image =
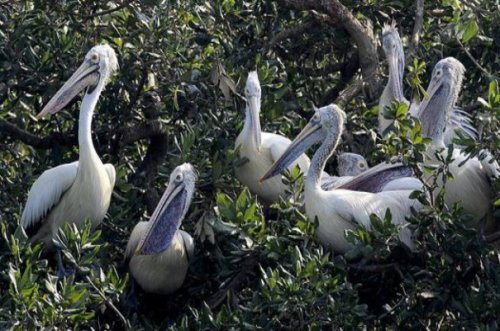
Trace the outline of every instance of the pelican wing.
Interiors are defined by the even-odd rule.
[[[125,260],[128,261],[134,254],[140,242],[143,235],[147,230],[147,228],[148,222],[146,222],[142,221],[142,222],[137,223],[132,232],[129,238],[124,256],[125,256]]]
[[[321,178],[321,188],[326,191],[329,191],[350,181],[355,177],[353,176],[324,176],[324,174]]]
[[[402,178],[410,177],[414,174],[411,168],[400,163],[396,164],[382,163],[355,177],[351,180],[335,188],[355,191],[359,191],[375,193],[383,191],[385,186],[392,181]]]
[[[45,171],[35,182],[32,186],[29,192],[27,201],[21,217],[21,225],[29,235],[34,234],[42,223],[44,219],[52,208],[59,203],[63,195],[73,184],[76,177],[78,166],[78,161],[58,166]]]
[[[475,140],[477,140],[477,130],[473,126],[473,124],[469,114],[464,111],[460,108],[454,107],[448,119],[446,130],[444,136],[445,143],[451,143],[451,140],[456,137],[455,130],[461,131],[465,136]]]

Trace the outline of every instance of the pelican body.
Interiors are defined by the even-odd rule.
[[[327,191],[323,190],[320,184],[321,172],[325,165],[327,160],[333,153],[338,145],[343,127],[345,116],[344,112],[334,104],[319,109],[281,157],[266,174],[262,180],[275,176],[299,155],[316,143],[323,142],[313,157],[304,184],[305,205],[306,213],[309,219],[314,220],[317,216],[319,223],[316,236],[323,244],[339,253],[344,253],[352,247],[345,238],[345,231],[360,226],[371,228],[370,215],[374,214],[381,218],[385,215],[387,208],[391,210],[393,223],[401,225],[400,238],[403,243],[412,249],[413,245],[410,231],[405,226],[405,216],[410,215],[412,208],[419,209],[421,205],[416,201],[409,198],[411,190],[386,191],[375,193],[357,191],[340,187]],[[365,179],[384,180],[386,175],[380,176],[377,175],[385,170],[377,167],[364,172],[360,176]]]
[[[193,255],[194,247],[193,238],[186,232],[178,229],[188,210],[194,191],[196,176],[194,169],[190,164],[186,163],[175,168],[171,175],[169,184],[153,214],[148,222],[140,222],[134,227],[128,242],[125,255],[129,262],[129,269],[134,278],[145,292],[160,294],[171,294],[183,285],[189,266],[189,257]]]
[[[282,154],[292,142],[288,138],[273,133],[261,132],[259,116],[261,103],[261,89],[256,70],[249,73],[247,80],[245,90],[246,104],[244,128],[236,140],[236,147],[239,147],[240,157],[249,160],[244,164],[235,168],[235,172],[236,176],[242,184],[246,185],[249,189],[266,203],[270,204],[278,201],[280,196],[285,197],[286,186],[279,177],[271,179],[262,183],[258,181]],[[297,163],[302,171],[307,171],[310,161],[306,155],[300,155],[295,162],[289,165],[291,170]]]
[[[409,113],[416,118],[419,107],[415,104],[410,105],[409,101],[405,98],[403,90],[403,80],[405,64],[405,57],[402,42],[394,22],[390,25],[385,25],[383,29],[382,42],[384,51],[388,64],[389,74],[388,81],[379,100],[378,130],[381,135],[385,135],[388,128],[392,123],[392,120],[384,117],[384,113],[387,107],[390,107],[393,102],[396,101],[409,105]],[[461,131],[465,136],[473,139],[477,139],[477,132],[473,126],[469,115],[459,108],[454,107],[447,117],[444,135],[444,141],[446,145],[451,144],[453,139],[458,137],[456,130]]]
[[[453,151],[453,161],[448,166],[453,178],[447,180],[445,187],[445,202],[450,206],[455,203],[460,202],[466,212],[472,215],[472,225],[479,227],[479,221],[484,218],[488,218],[485,230],[489,233],[494,227],[493,217],[490,212],[495,192],[491,184],[491,178],[500,176],[499,164],[490,157],[480,160],[476,157],[466,160],[468,156],[456,147]],[[435,66],[427,92],[429,98],[420,104],[418,116],[421,122],[424,136],[431,138],[432,142],[426,154],[427,158],[426,163],[432,165],[438,164],[435,153],[440,153],[446,156],[448,152],[445,148],[445,129],[447,117],[452,110],[460,91],[465,69],[459,61],[451,57],[440,60]],[[444,185],[442,178],[438,184],[441,189]],[[463,165],[459,164],[465,161]]]
[[[86,219],[90,219],[94,228],[101,223],[109,207],[112,192],[115,182],[115,170],[112,164],[103,164],[94,147],[91,135],[91,123],[94,110],[99,97],[112,73],[117,70],[118,65],[115,53],[112,48],[107,45],[100,45],[92,48],[85,57],[84,62],[48,103],[38,115],[38,117],[58,112],[83,90],[86,90],[80,108],[78,135],[79,151],[79,160],[68,164],[64,164],[45,171],[35,182],[31,188],[28,197],[21,219],[21,224],[30,238],[30,242],[44,242],[47,249],[51,247],[53,238],[57,233],[58,228],[65,223],[74,223],[81,226]]]

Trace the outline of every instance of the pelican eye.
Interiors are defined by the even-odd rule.
[[[90,56],[90,58],[91,62],[96,63],[99,61],[99,57],[98,54],[94,53]]]
[[[178,182],[182,181],[183,180],[183,176],[182,173],[180,173],[175,176],[175,181]]]
[[[312,119],[315,121],[319,121],[320,119],[320,115],[317,113],[313,115]]]
[[[442,70],[441,69],[437,69],[436,72],[436,76],[441,76],[442,72]]]
[[[364,169],[366,166],[364,162],[359,162],[358,165],[359,168]]]

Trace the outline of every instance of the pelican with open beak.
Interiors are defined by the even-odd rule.
[[[375,193],[356,191],[358,185],[362,185],[365,180],[369,181],[371,186],[383,187],[386,181],[394,179],[401,175],[407,176],[406,170],[398,165],[381,165],[370,169],[355,177],[356,182],[352,184],[348,183],[328,191],[322,190],[321,185],[322,171],[328,159],[333,153],[339,143],[345,120],[345,114],[337,105],[330,105],[318,109],[309,122],[288,148],[263,177],[262,181],[277,175],[299,156],[316,143],[323,142],[313,157],[304,182],[305,207],[307,216],[311,221],[318,217],[319,225],[317,231],[317,236],[322,243],[337,252],[344,253],[352,247],[345,238],[345,231],[360,226],[371,228],[370,215],[374,214],[383,219],[387,209],[391,210],[392,222],[401,226],[399,237],[404,244],[411,248],[413,247],[410,230],[406,226],[405,217],[411,214],[412,209],[418,210],[421,206],[417,201],[408,198],[414,189],[386,191]],[[348,189],[343,188],[348,185],[352,186]]]
[[[125,254],[126,258],[129,262],[129,269],[134,278],[145,292],[160,294],[168,294],[172,293],[182,286],[186,276],[189,264],[189,258],[193,255],[194,243],[193,238],[186,232],[178,229],[189,208],[194,191],[196,176],[195,171],[191,164],[186,163],[175,168],[171,175],[169,184],[153,214],[148,222],[141,221],[134,227],[128,242]]]

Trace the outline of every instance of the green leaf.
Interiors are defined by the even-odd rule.
[[[464,43],[467,43],[476,36],[477,36],[479,29],[479,28],[475,20],[474,19],[470,21],[469,22],[465,28],[463,33],[462,35],[462,39]]]

